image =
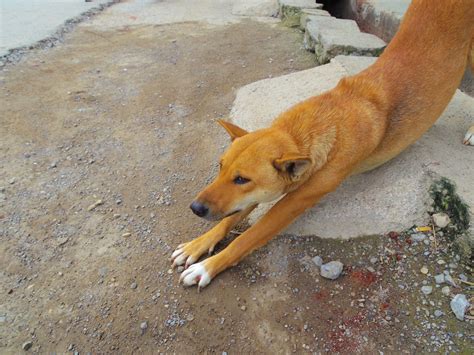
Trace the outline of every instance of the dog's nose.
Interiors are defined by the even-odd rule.
[[[197,201],[193,201],[190,207],[194,214],[195,214],[200,217],[203,217],[207,215],[209,211],[209,209],[203,204]]]

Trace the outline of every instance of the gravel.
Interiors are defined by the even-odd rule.
[[[430,295],[432,293],[433,287],[431,286],[422,286],[421,289],[422,293],[426,295]]]
[[[22,345],[22,349],[26,351],[28,351],[30,348],[31,350],[31,348],[33,344],[31,341],[26,341],[28,342],[24,342]]]
[[[312,258],[312,260],[317,267],[321,267],[323,264],[323,260],[320,256],[316,256]]]
[[[463,294],[457,294],[451,301],[450,303],[451,309],[455,315],[458,320],[462,321],[464,320],[464,316],[466,311],[470,305],[466,298],[467,297]]]
[[[325,278],[333,280],[337,279],[340,275],[343,269],[343,264],[339,261],[332,261],[330,262],[322,265],[320,271],[321,276]]]
[[[443,274],[439,274],[434,276],[436,284],[441,284],[445,282],[445,275]]]
[[[445,213],[437,213],[432,215],[433,221],[436,226],[440,228],[444,228],[450,223],[450,219],[448,215]]]

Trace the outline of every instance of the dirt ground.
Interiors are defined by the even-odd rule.
[[[373,236],[353,241],[340,241],[282,236],[221,275],[199,294],[178,284],[179,273],[170,269],[169,256],[176,246],[206,231],[211,225],[194,216],[187,207],[196,193],[215,175],[219,154],[229,142],[222,129],[213,121],[228,115],[236,89],[250,82],[315,66],[313,57],[302,49],[302,33],[276,25],[248,21],[211,28],[194,23],[139,27],[99,33],[88,27],[79,27],[57,48],[32,52],[16,65],[8,65],[0,73],[0,353],[22,353],[22,344],[32,341],[31,353],[89,353],[310,353],[314,352],[371,353],[468,352],[473,341],[469,322],[457,321],[449,309],[449,299],[437,288],[426,298],[419,290],[424,280],[447,267],[454,273],[467,273],[455,255],[444,256],[442,240],[437,255],[428,244],[413,242],[410,235]],[[319,254],[325,261],[340,260],[346,265],[343,276],[333,282],[321,278],[311,258]],[[427,277],[418,271],[425,264],[431,270]],[[432,313],[439,308],[444,314],[437,319]],[[446,265],[437,262],[444,257]]]

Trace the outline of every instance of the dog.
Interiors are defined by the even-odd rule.
[[[445,109],[460,83],[468,61],[472,62],[474,31],[474,8],[472,0],[413,0],[396,35],[376,62],[358,75],[343,78],[334,89],[299,103],[277,117],[270,127],[250,133],[229,122],[219,121],[231,138],[231,146],[220,159],[220,170],[216,179],[198,195],[190,207],[197,216],[210,220],[221,220],[218,224],[202,236],[179,246],[172,254],[173,265],[186,265],[179,279],[186,286],[197,285],[198,289],[207,286],[214,277],[269,241],[306,210],[314,205],[324,196],[334,190],[349,176],[371,170],[392,159],[413,143],[432,126]],[[272,201],[281,198],[261,219],[234,240],[221,252],[197,263],[202,255],[212,252],[216,244],[222,239],[259,204]],[[466,134],[465,144],[474,144],[474,127]]]

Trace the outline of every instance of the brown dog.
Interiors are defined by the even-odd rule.
[[[209,220],[223,220],[201,237],[179,246],[172,256],[174,265],[187,265],[180,279],[186,285],[205,286],[219,273],[238,262],[249,253],[265,244],[307,209],[317,203],[323,196],[332,191],[348,176],[372,169],[390,160],[418,139],[439,117],[451,99],[463,76],[474,36],[474,8],[472,0],[414,0],[408,10],[397,34],[376,63],[358,75],[342,79],[334,89],[300,103],[279,116],[269,128],[250,133],[232,124],[220,121],[231,137],[232,145],[220,160],[221,169],[215,181],[200,193],[191,206],[194,213]],[[244,218],[260,203],[271,201],[285,195],[271,210],[221,252],[198,263],[194,264],[202,255],[213,250],[214,246],[240,221]],[[468,143],[473,138],[466,136]]]

